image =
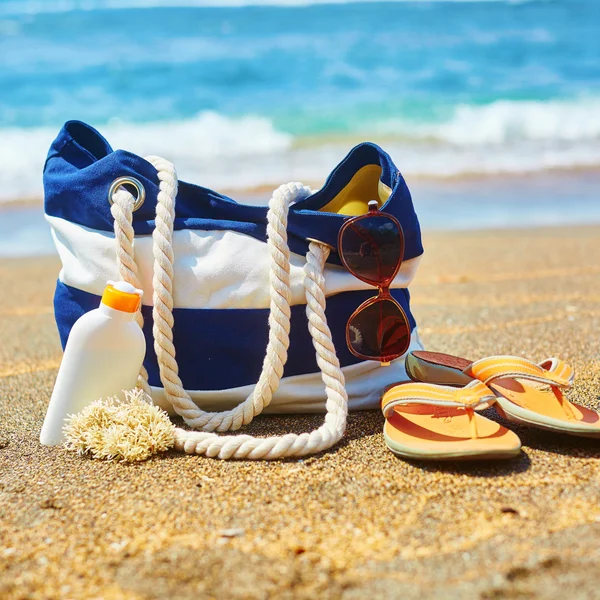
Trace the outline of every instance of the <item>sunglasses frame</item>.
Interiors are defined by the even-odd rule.
[[[390,293],[390,286],[400,269],[403,262],[405,246],[403,230],[401,224],[394,216],[382,212],[373,204],[369,203],[369,213],[350,218],[341,227],[338,236],[338,251],[342,264],[353,276],[378,290],[377,294],[363,302],[350,316],[346,325],[346,341],[348,348],[353,355],[364,360],[377,360],[383,365],[389,365],[391,361],[405,354],[410,346],[410,335],[406,347],[401,354],[381,355],[377,358],[360,353],[353,348],[350,338],[350,324],[355,316],[371,305],[387,300],[393,303],[397,308],[406,325],[407,330],[410,334],[410,324],[403,308]],[[376,283],[358,275],[348,264],[344,256],[342,239],[346,230],[360,221],[369,218],[384,218],[390,220],[396,225],[400,239],[400,259],[393,273],[382,282]]]

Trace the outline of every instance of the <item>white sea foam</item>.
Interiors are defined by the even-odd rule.
[[[0,202],[5,201],[38,198],[42,197],[42,171],[45,158],[49,147],[57,132],[56,129],[46,128],[27,129],[9,128],[2,128],[0,132],[0,162],[3,166],[0,170]]]
[[[142,156],[158,154],[174,162],[183,179],[187,175],[191,180],[196,174],[207,175],[209,180],[221,185],[230,184],[226,187],[241,188],[262,184],[264,175],[260,171],[261,162],[274,155],[283,155],[290,147],[294,138],[290,135],[276,130],[268,119],[255,116],[228,118],[213,112],[203,112],[193,119],[182,121],[135,124],[115,121],[99,128],[114,149],[126,149]],[[33,197],[42,196],[41,180],[44,161],[49,147],[57,133],[57,129],[41,128],[27,129],[7,128],[0,130],[0,163],[4,166],[0,171],[0,201]],[[256,170],[240,177],[236,166],[250,163],[256,165]]]
[[[409,177],[448,177],[469,174],[527,173],[555,169],[600,168],[600,100],[540,103],[500,101],[486,106],[458,106],[452,116],[444,122],[420,124],[399,119],[385,121],[358,133],[352,133],[346,141],[337,137],[334,142],[325,138],[297,140],[290,134],[277,130],[267,118],[254,116],[231,118],[208,111],[186,121],[137,124],[114,122],[99,128],[114,148],[123,148],[141,155],[158,154],[174,162],[182,179],[217,189],[244,189],[262,185],[278,184],[289,180],[322,181],[359,137],[379,142],[393,156],[401,171]],[[42,196],[41,175],[47,149],[58,130],[49,128],[27,129],[0,129],[0,201]]]
[[[377,124],[376,129],[378,133],[394,133],[408,138],[423,139],[431,139],[461,146],[497,145],[527,141],[541,142],[550,141],[576,142],[596,140],[600,139],[600,98],[567,101],[553,101],[549,102],[500,100],[487,105],[457,105],[451,119],[441,123],[413,124],[400,118],[387,120]]]

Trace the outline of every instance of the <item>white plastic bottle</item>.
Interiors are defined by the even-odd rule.
[[[63,429],[67,415],[77,413],[95,400],[112,396],[123,397],[123,390],[134,389],[145,354],[146,345],[144,336],[134,317],[141,299],[142,291],[125,282],[108,282],[98,309],[90,311],[77,320],[70,333],[53,392],[41,432],[40,440],[43,445],[56,445],[64,442]]]

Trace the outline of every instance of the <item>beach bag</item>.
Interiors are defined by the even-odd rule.
[[[410,350],[422,349],[410,307],[408,285],[414,277],[423,251],[419,225],[406,183],[388,155],[374,143],[358,144],[333,171],[322,188],[314,193],[299,183],[283,185],[274,192],[268,207],[242,204],[212,190],[178,180],[173,165],[160,157],[143,158],[123,150],[114,150],[94,128],[73,120],[65,124],[50,149],[44,168],[45,211],[62,264],[54,299],[55,316],[63,349],[75,320],[98,305],[107,281],[124,279],[145,291],[139,320],[148,344],[139,384],[159,406],[182,417],[189,426],[200,431],[177,430],[176,447],[187,452],[222,457],[273,458],[302,455],[328,448],[342,436],[348,410],[377,408],[382,390],[389,384],[407,379],[403,356],[387,366],[355,357],[346,345],[346,323],[356,308],[377,291],[346,271],[335,251],[339,229],[348,217],[366,213],[368,200],[376,199],[383,210],[399,219],[405,236],[404,260],[390,292],[406,312],[412,332]],[[260,412],[285,413],[324,412],[328,413],[323,426],[311,433],[270,438],[214,434],[239,429]]]

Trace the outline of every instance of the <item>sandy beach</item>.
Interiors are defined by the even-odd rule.
[[[330,452],[298,462],[225,462],[170,453],[138,465],[103,463],[38,445],[38,436],[61,354],[52,312],[52,293],[59,266],[55,257],[2,260],[0,267],[0,598],[5,599],[301,598],[570,598],[599,598],[600,522],[600,442],[513,427],[524,443],[520,458],[500,463],[418,464],[398,459],[386,448],[381,434],[383,418],[377,411],[351,414],[346,440]],[[556,354],[577,367],[577,382],[569,397],[593,408],[600,405],[600,226],[570,228],[432,233],[425,236],[426,256],[411,292],[422,338],[428,348],[474,358],[494,353],[521,354],[537,360]],[[309,430],[321,420],[320,416],[258,418],[248,429],[255,434]]]
[[[537,362],[556,355],[576,368],[576,382],[567,397],[600,412],[600,1],[328,0],[45,0],[0,0],[0,455],[0,600],[394,599],[409,600],[600,600],[600,442],[512,425],[488,408],[484,415],[514,430],[523,442],[521,455],[508,461],[410,463],[391,453],[382,436],[384,418],[379,410],[350,414],[346,436],[334,449],[306,459],[267,462],[223,461],[169,452],[139,464],[102,462],[39,444],[40,431],[62,356],[53,310],[53,294],[60,267],[42,199],[47,198],[49,214],[74,223],[76,255],[104,239],[111,222],[82,219],[82,204],[103,202],[114,179],[128,174],[149,182],[155,174],[139,157],[160,156],[175,164],[179,180],[177,216],[186,220],[206,205],[208,223],[237,217],[212,194],[182,184],[188,182],[224,193],[240,203],[265,206],[274,189],[286,181],[300,181],[317,190],[333,172],[332,199],[343,179],[354,182],[342,200],[383,195],[354,176],[362,166],[380,164],[382,184],[396,188],[396,170],[406,178],[423,235],[425,255],[409,294],[424,347],[473,360],[496,354],[521,355]],[[231,381],[265,351],[234,323],[228,331],[203,313],[211,328],[198,324],[198,363],[179,361],[183,378],[216,374],[215,382],[195,387],[220,388],[223,371]],[[323,415],[259,416],[241,432],[261,436],[310,431],[322,423]],[[241,357],[219,363],[218,332],[225,341],[235,334]],[[406,250],[419,237],[403,196],[399,212],[407,211]],[[179,311],[207,306],[195,287]],[[254,259],[242,249],[238,272],[252,271]],[[383,149],[363,147],[341,164],[353,145],[369,140]],[[197,358],[177,339],[178,357]],[[187,278],[208,288],[218,277]],[[215,309],[237,306],[228,293]],[[245,234],[257,218],[240,217]],[[329,317],[343,313],[330,301]],[[300,374],[306,358],[298,351]]]

